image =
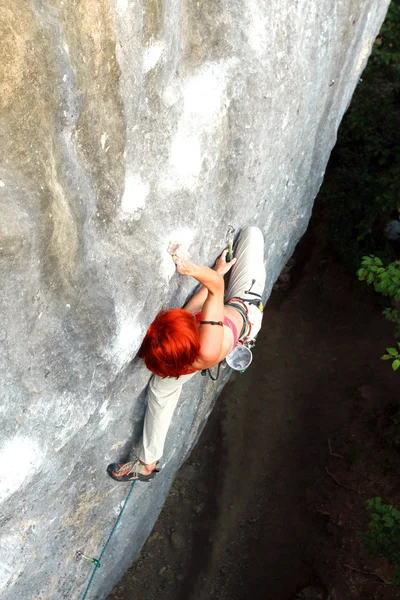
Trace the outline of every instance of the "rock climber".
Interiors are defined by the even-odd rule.
[[[150,326],[143,341],[139,354],[153,375],[149,383],[147,408],[145,415],[142,444],[134,460],[123,464],[115,463],[108,465],[107,472],[113,479],[123,482],[135,480],[150,481],[158,471],[156,465],[162,455],[167,434],[183,385],[198,372],[218,364],[231,352],[238,342],[252,343],[260,329],[262,320],[262,296],[265,284],[264,241],[261,230],[256,227],[248,227],[241,232],[235,251],[235,257],[230,262],[226,260],[228,249],[222,252],[213,269],[193,263],[185,249],[179,243],[171,242],[168,248],[179,274],[192,277],[202,285],[184,307],[160,311]],[[231,270],[228,286],[224,289],[224,275]]]

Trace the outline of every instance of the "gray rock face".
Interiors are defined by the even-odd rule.
[[[78,550],[97,558],[129,488],[106,477],[106,463],[123,458],[140,437],[149,372],[135,356],[147,327],[162,306],[180,306],[196,284],[176,274],[165,247],[172,238],[185,242],[195,261],[210,265],[224,247],[226,227],[258,224],[266,235],[267,295],[307,225],[337,130],[386,11],[388,0],[302,0],[261,2],[254,0],[69,0],[3,0],[0,27],[2,46],[0,229],[0,258],[1,288],[0,593],[3,600],[53,600],[82,598],[92,566],[74,558]],[[169,433],[162,471],[150,485],[138,484],[93,582],[88,599],[104,598],[139,550],[156,519],[176,470],[192,447],[220,389],[199,375],[186,386]],[[229,376],[226,368],[218,386]]]

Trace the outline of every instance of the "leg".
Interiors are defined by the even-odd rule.
[[[150,481],[156,473],[156,462],[162,457],[165,441],[172,417],[180,396],[183,384],[191,379],[195,373],[175,378],[171,377],[163,378],[153,374],[148,389],[148,399],[144,422],[143,441],[137,457],[132,461],[124,464],[113,463],[107,466],[107,473],[115,480],[124,482],[133,480]]]
[[[262,296],[265,287],[266,273],[264,262],[264,240],[263,235],[260,229],[256,227],[248,227],[241,232],[236,249],[235,254],[237,260],[231,271],[229,282],[225,296],[226,300],[236,297],[246,300],[253,300],[258,298],[255,294]],[[255,305],[247,304],[248,312],[248,317],[252,327],[251,328],[250,338],[255,338],[261,327],[262,321],[262,313]]]
[[[227,300],[234,297],[251,300],[256,298],[256,296],[246,293],[249,290],[255,294],[263,295],[265,285],[266,273],[264,263],[264,240],[263,235],[260,229],[256,227],[247,227],[240,234],[235,253],[237,260],[235,264],[232,268],[228,285],[225,296]]]
[[[160,459],[163,453],[164,445],[167,434],[172,418],[174,412],[180,396],[183,384],[191,379],[195,373],[181,376],[178,379],[170,377],[164,379],[155,375],[151,378],[148,391],[148,402],[144,421],[143,440],[138,456],[141,461],[146,464],[154,463]]]

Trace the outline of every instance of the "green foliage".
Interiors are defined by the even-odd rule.
[[[361,257],[372,252],[388,262],[396,258],[392,245],[385,239],[384,230],[393,213],[398,207],[398,182],[400,178],[400,95],[400,0],[392,0],[386,19],[375,43],[370,58],[339,131],[338,141],[332,155],[330,175],[321,189],[320,195],[329,208],[333,239],[340,254],[353,268],[360,264]]]
[[[394,323],[395,325],[395,329],[394,331],[395,337],[400,337],[400,314],[398,310],[393,308],[388,308],[384,309],[383,314],[388,321]]]
[[[385,267],[381,259],[373,255],[362,257],[361,268],[357,270],[357,275],[360,281],[366,281],[368,285],[372,284],[376,292],[380,293],[384,296],[392,298],[396,301],[400,301],[400,261],[397,260]],[[400,319],[399,310],[389,307],[384,309],[383,314],[387,320],[395,325],[394,333],[396,337],[400,337]],[[384,360],[392,360],[392,368],[395,372],[400,366],[400,342],[397,343],[398,348],[386,348],[387,353],[380,357]]]
[[[392,360],[392,368],[395,372],[400,366],[400,343],[397,343],[398,347],[397,349],[395,348],[386,348],[387,354],[384,354],[381,358],[384,360]]]
[[[395,568],[395,575],[394,586],[400,589],[400,512],[391,505],[383,504],[380,497],[376,497],[367,501],[367,509],[369,517],[368,529],[364,532],[358,532],[359,537],[368,551],[372,554],[377,554],[388,559]]]
[[[391,505],[383,504],[381,497],[376,497],[367,501],[367,509],[369,520],[367,531],[359,535],[364,545],[371,553],[380,555],[385,557],[395,566],[400,564],[400,512]]]
[[[396,260],[385,268],[381,259],[373,255],[362,257],[361,268],[357,271],[357,275],[360,281],[365,281],[369,284],[373,284],[375,291],[385,296],[393,297],[395,301],[400,301],[400,261]],[[395,315],[391,314],[392,318]]]

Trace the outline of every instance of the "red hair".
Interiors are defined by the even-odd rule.
[[[149,327],[139,352],[139,356],[143,358],[148,369],[154,373],[162,377],[172,376],[177,377],[188,373],[200,350],[200,343],[199,332],[192,314],[183,309],[171,309],[169,310],[161,310]]]

